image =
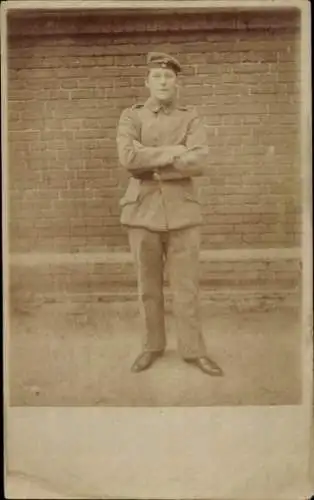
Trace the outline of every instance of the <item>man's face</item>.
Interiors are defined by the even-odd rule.
[[[171,69],[167,68],[152,68],[149,72],[148,76],[146,80],[146,87],[149,88],[150,94],[151,96],[161,102],[165,102],[173,100],[176,94],[177,88],[177,76],[175,72]]]

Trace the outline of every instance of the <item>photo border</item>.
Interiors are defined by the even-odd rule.
[[[243,440],[242,450],[235,449],[238,441],[229,435],[229,446],[220,443],[214,452],[222,463],[234,454],[243,456],[249,454],[253,474],[258,468],[262,475],[276,473],[275,459],[286,461],[292,467],[288,450],[300,450],[303,445],[302,465],[307,469],[299,475],[305,480],[291,488],[291,495],[297,494],[301,498],[311,494],[313,461],[313,339],[312,335],[313,313],[312,213],[311,86],[311,22],[310,3],[305,0],[182,0],[178,0],[54,1],[9,0],[1,5],[1,115],[3,209],[2,213],[3,235],[4,355],[4,421],[6,472],[11,473],[23,466],[25,474],[31,475],[32,467],[38,466],[43,456],[48,458],[52,445],[42,430],[49,428],[59,431],[67,449],[75,449],[76,440],[79,436],[81,451],[88,456],[89,466],[93,468],[93,457],[90,453],[92,444],[95,453],[93,478],[99,460],[107,461],[110,456],[115,461],[116,469],[109,468],[111,472],[106,477],[109,498],[178,498],[192,498],[193,494],[185,482],[185,475],[178,475],[178,470],[195,471],[194,459],[198,464],[197,449],[203,454],[206,437],[197,435],[198,430],[208,428],[209,435],[208,444],[216,442],[214,434],[237,422],[237,432],[244,436],[248,425],[258,429],[269,442],[263,447],[253,447]],[[129,408],[44,408],[8,407],[8,401],[9,301],[8,196],[8,156],[7,89],[7,16],[9,12],[35,9],[44,11],[48,10],[109,9],[121,10],[128,9],[176,9],[181,12],[236,8],[248,10],[260,9],[267,10],[297,7],[301,13],[301,37],[300,50],[301,72],[301,111],[300,115],[302,196],[302,401],[301,405],[276,407],[210,408]],[[266,491],[260,490],[253,494],[252,485],[245,490],[245,484],[238,480],[225,488],[215,487],[213,482],[206,483],[205,476],[200,475],[199,479],[203,484],[198,490],[198,498],[262,498]],[[149,485],[140,483],[135,477],[132,485],[125,482],[131,480],[127,468],[136,448],[141,450],[143,459],[136,470],[150,471],[145,461],[151,462],[152,449],[158,445],[157,437],[162,442],[163,450],[155,460],[160,460],[159,466],[168,468],[155,475]],[[151,438],[151,443],[144,449],[138,441],[128,447],[129,457],[113,455],[119,451],[114,443],[114,436],[123,436],[123,443],[138,439],[136,431],[138,421],[143,423],[142,431],[154,427],[155,437],[148,431],[145,438]],[[183,430],[194,418],[194,434],[186,430],[189,443],[198,443],[198,447],[191,454],[178,443]],[[270,450],[273,443],[276,447],[271,464],[273,468],[268,470],[267,456],[262,456],[262,450]],[[64,467],[64,461],[61,457],[65,450],[59,440],[54,449],[54,455]],[[278,498],[286,499],[287,491],[278,491],[278,483],[274,490],[270,490]],[[98,435],[87,434],[84,439],[80,429],[98,429]],[[67,469],[70,476],[80,469],[79,457],[73,463],[74,469]],[[108,484],[110,477],[115,481],[121,481],[121,495],[117,494],[117,486]],[[101,437],[108,446],[100,457],[99,441]],[[171,453],[171,445],[168,449],[165,435],[173,447],[172,465],[165,452]],[[187,454],[180,466],[177,455],[180,451]],[[77,495],[74,485],[70,480],[68,491]],[[223,478],[226,471],[215,471],[219,479]],[[39,443],[36,450],[32,449],[33,442]],[[256,488],[261,488],[256,477]],[[73,426],[69,435],[69,428],[72,422]],[[178,425],[181,434],[175,431]],[[56,460],[52,465],[58,468]],[[125,427],[129,428],[129,438]]]

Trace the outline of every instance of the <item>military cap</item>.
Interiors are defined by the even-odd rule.
[[[175,73],[179,73],[182,69],[180,64],[174,57],[164,53],[156,52],[150,52],[147,57],[147,64],[149,68],[157,68],[155,67],[167,68],[172,69]]]

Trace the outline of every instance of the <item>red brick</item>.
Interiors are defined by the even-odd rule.
[[[198,74],[200,75],[213,73],[216,74],[220,73],[222,69],[221,66],[216,63],[217,62],[210,64],[198,64],[196,68],[196,74]]]
[[[234,64],[234,72],[239,74],[243,73],[258,74],[264,73],[268,73],[269,69],[268,64],[264,63],[255,63],[246,62],[238,64]]]
[[[217,234],[222,235],[227,234],[229,235],[233,233],[233,226],[229,224],[221,225],[223,224],[217,224],[213,225],[210,223],[204,227],[203,234]]]
[[[67,150],[63,151],[60,151],[50,152],[55,155],[56,159],[59,161],[67,161],[75,159],[77,160],[81,160],[85,159],[87,160],[91,158],[91,154],[90,150]]]

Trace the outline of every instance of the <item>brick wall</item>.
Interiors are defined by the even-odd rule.
[[[169,16],[123,18],[100,15],[36,18],[31,21],[13,17],[9,22],[9,131],[10,243],[12,252],[46,251],[60,252],[128,250],[126,234],[119,222],[119,199],[124,192],[128,175],[118,164],[115,140],[117,122],[122,109],[147,97],[143,84],[146,52],[152,49],[166,51],[178,57],[183,65],[182,101],[197,107],[207,126],[210,154],[209,175],[198,180],[204,212],[203,249],[277,248],[294,247],[300,245],[300,169],[298,148],[299,134],[299,72],[298,63],[299,37],[297,13],[288,11],[275,14],[264,13],[177,15],[175,23]]]
[[[21,304],[32,300],[57,301],[61,300],[92,301],[134,298],[136,281],[125,230],[119,224],[119,200],[125,189],[129,175],[118,165],[115,139],[117,123],[122,109],[148,97],[144,86],[146,53],[150,50],[166,51],[178,57],[183,64],[182,101],[197,107],[207,126],[210,155],[208,175],[196,180],[203,204],[204,215],[201,282],[203,297],[223,301],[230,306],[231,296],[237,304],[244,298],[255,306],[271,302],[274,306],[290,296],[299,301],[300,267],[300,221],[299,104],[300,100],[299,45],[299,18],[295,10],[278,13],[255,12],[177,15],[146,14],[130,17],[100,13],[84,15],[14,16],[9,21],[9,213],[11,262],[10,285],[13,310],[18,311]]]

